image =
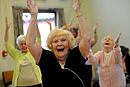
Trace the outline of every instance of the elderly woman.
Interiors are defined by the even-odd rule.
[[[31,54],[28,50],[26,43],[26,37],[23,35],[19,35],[16,42],[20,50],[15,49],[10,43],[8,39],[8,31],[11,23],[8,23],[7,17],[5,18],[6,20],[6,26],[5,39],[4,37],[5,42],[5,46],[8,53],[14,60],[15,63],[13,75],[12,85],[15,87],[17,86],[18,87],[28,87],[26,86],[35,87],[42,87],[42,86],[41,83],[42,85],[41,73],[40,69],[38,65],[36,65],[36,61],[35,60]],[[38,30],[38,26],[37,28],[37,41],[40,45],[41,41],[40,36],[40,32]]]
[[[74,39],[72,34],[68,31],[60,29],[56,29],[52,30],[48,36],[47,41],[47,45],[50,50],[46,50],[36,43],[36,35],[37,19],[38,9],[36,3],[32,4],[31,0],[26,0],[27,2],[27,4],[31,13],[31,20],[28,31],[27,40],[27,44],[29,49],[31,53],[35,59],[37,63],[40,67],[42,75],[43,86],[46,87],[86,87],[85,84],[87,84],[86,75],[85,71],[88,72],[82,67],[85,67],[85,63],[88,52],[89,53],[91,41],[91,37],[89,28],[87,23],[80,10],[81,0],[78,0],[76,3],[76,0],[74,0],[74,11],[75,11],[78,18],[82,36],[82,40],[80,41],[79,46],[75,47],[74,44]]]
[[[117,36],[117,37],[115,41],[115,44],[114,42],[112,38],[113,37],[107,36],[102,40],[102,48],[104,48],[100,51],[99,51],[93,55],[90,51],[90,54],[89,52],[88,59],[90,63],[95,65],[99,64],[98,68],[99,78],[100,87],[126,87],[126,84],[124,72],[122,62],[122,55],[120,47],[118,43],[118,41],[120,37],[121,33]]]

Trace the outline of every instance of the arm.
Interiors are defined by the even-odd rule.
[[[74,4],[73,7],[75,11],[78,18],[79,24],[79,28],[81,31],[81,35],[82,39],[79,44],[79,48],[81,53],[84,58],[86,58],[89,52],[91,43],[91,34],[87,23],[80,10],[81,0],[78,0],[76,3],[76,0],[74,0]]]
[[[94,65],[95,65],[99,64],[99,60],[100,56],[99,57],[100,51],[93,55],[92,50],[90,50],[90,51],[87,57],[88,57],[89,62]],[[87,62],[86,61],[86,63],[87,63]]]
[[[119,39],[121,35],[121,31],[120,34],[116,37],[115,42],[113,47],[115,54],[114,53],[115,62],[117,63],[122,62],[122,55],[121,50],[119,46],[119,42],[118,44],[119,40]]]
[[[97,22],[93,29],[94,32],[93,33],[94,37],[91,41],[93,47],[97,42],[98,38],[97,33],[97,24],[98,26]]]
[[[11,23],[8,23],[7,16],[5,19],[6,24],[6,28],[4,40],[6,43],[8,40],[8,31],[10,27]]]
[[[16,54],[17,53],[19,52],[10,44],[8,39],[9,39],[8,35],[8,31],[10,27],[11,23],[8,23],[7,17],[5,17],[6,27],[4,39],[5,43],[5,47],[9,55],[13,58],[15,58]]]
[[[37,30],[37,20],[38,8],[35,2],[34,5],[33,5],[31,0],[26,0],[27,4],[27,6],[28,6],[31,13],[31,21],[28,28],[28,33],[26,39],[27,45],[29,49],[30,52],[38,64],[39,62],[42,51],[42,49],[41,44],[40,46],[37,42],[36,44],[36,40],[37,32],[36,34]]]
[[[52,30],[51,23],[50,21],[45,19],[45,20],[50,26],[50,32]]]
[[[70,24],[65,23],[65,26],[61,27],[61,29],[65,30],[66,29],[70,31],[71,26],[73,21],[73,18],[72,18],[69,23]]]

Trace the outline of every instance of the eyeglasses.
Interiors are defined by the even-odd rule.
[[[109,38],[104,38],[104,41],[111,40],[109,41],[113,41],[113,39]]]

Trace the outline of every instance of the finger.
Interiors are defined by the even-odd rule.
[[[6,24],[7,26],[8,22],[7,17],[5,18]]]
[[[79,8],[81,5],[81,0],[78,0]]]
[[[10,21],[9,26],[10,28],[11,23]]]
[[[75,8],[76,0],[74,0],[73,6],[73,10]]]
[[[119,37],[120,39],[121,33],[120,31]]]
[[[34,3],[34,7],[37,7],[36,3]]]
[[[33,5],[32,1],[30,0],[29,0],[29,4],[32,5]]]
[[[120,33],[117,37],[115,41],[116,45],[117,44],[121,35],[121,31]]]
[[[26,0],[27,6],[29,5],[29,0]]]

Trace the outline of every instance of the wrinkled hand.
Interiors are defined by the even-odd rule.
[[[121,36],[121,31],[120,34],[116,37],[115,42],[115,44],[118,44],[120,36]]]
[[[37,16],[38,12],[38,8],[35,2],[34,5],[31,0],[26,0],[27,4],[27,6],[28,6],[32,16]]]
[[[8,23],[7,17],[5,17],[6,27],[6,29],[9,29],[11,24],[11,23],[12,22]]]
[[[76,0],[74,0],[73,7],[74,11],[76,12],[80,11],[81,4],[81,0],[77,0],[77,3]]]
[[[73,20],[73,18],[71,19],[69,24],[65,23],[66,28],[69,30],[70,30]]]
[[[98,24],[99,23],[96,23],[93,28],[93,31],[96,32]]]

